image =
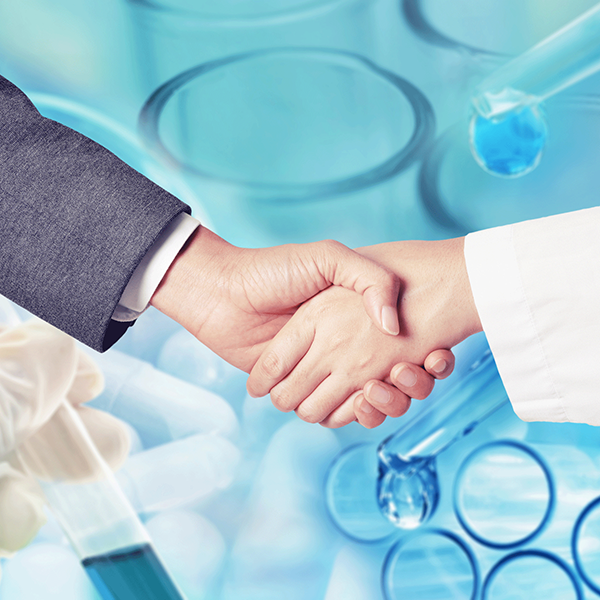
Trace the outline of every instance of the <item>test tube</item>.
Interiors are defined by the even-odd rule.
[[[65,400],[48,423],[34,436],[21,445],[17,454],[17,460],[26,471],[38,480],[49,505],[103,600],[185,600],[155,552],[145,529],[116,482],[111,470],[100,454],[75,409]]]
[[[600,70],[600,4],[594,7],[520,56],[511,61],[484,79],[476,88],[472,97],[472,104],[480,115],[488,120],[525,105],[538,103]]]

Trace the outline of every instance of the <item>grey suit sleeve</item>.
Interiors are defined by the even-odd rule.
[[[42,117],[25,95],[6,79],[0,77],[0,293],[26,309],[98,351],[104,351],[121,337],[130,324],[111,321],[111,316],[135,268],[161,232],[179,213],[191,212],[189,207],[130,167],[104,148],[86,137],[56,122]]]

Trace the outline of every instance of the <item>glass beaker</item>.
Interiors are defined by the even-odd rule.
[[[422,165],[419,177],[419,191],[424,205],[431,216],[439,223],[462,233],[590,207],[597,205],[598,172],[600,172],[600,158],[597,151],[597,140],[600,133],[600,102],[597,96],[564,96],[551,97],[545,104],[545,110],[552,127],[540,165],[525,177],[513,179],[495,177],[481,169],[471,155],[468,137],[468,126],[465,121],[449,129],[438,138]]]
[[[310,241],[333,237],[351,246],[400,239],[406,232],[407,215],[416,208],[412,179],[397,176],[420,156],[434,131],[433,111],[424,95],[409,82],[359,56],[341,51],[283,48],[236,55],[197,66],[170,80],[151,96],[140,114],[140,128],[145,142],[171,164],[180,169],[213,222],[216,232],[235,244],[251,246]]]
[[[580,583],[572,569],[563,559],[556,555],[542,550],[531,549],[518,551],[505,556],[494,565],[486,577],[482,589],[482,600],[504,600],[508,598],[544,598],[548,600],[583,600],[584,596]]]
[[[479,447],[464,460],[457,473],[454,486],[454,508],[457,519],[470,536],[481,544],[494,548],[512,548],[530,541],[543,531],[552,516],[555,500],[555,486],[549,469],[541,455],[525,444],[509,440],[492,442]]]
[[[145,96],[179,73],[200,64],[234,54],[281,46],[327,47],[369,54],[378,46],[376,0],[256,0],[249,2],[232,0],[128,0],[131,16],[131,23],[138,56],[137,64]]]
[[[431,529],[412,534],[396,543],[387,554],[382,571],[382,588],[385,600],[401,600],[416,598],[420,600],[476,600],[479,584],[479,569],[476,557],[469,545],[457,535],[449,531],[440,529]]]

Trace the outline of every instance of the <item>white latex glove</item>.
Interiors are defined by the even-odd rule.
[[[13,328],[0,324],[0,557],[9,556],[29,543],[46,520],[43,508],[44,498],[36,481],[19,469],[14,453],[21,443],[33,438],[54,413],[65,398],[75,407],[102,455],[113,469],[117,469],[125,459],[129,450],[129,437],[121,422],[109,414],[81,405],[102,392],[104,382],[102,374],[91,358],[78,349],[74,339],[40,320],[33,319]]]

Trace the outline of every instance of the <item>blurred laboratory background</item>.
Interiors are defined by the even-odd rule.
[[[468,147],[472,91],[486,76],[595,5],[595,0],[108,0],[21,0],[0,3],[0,73],[26,91],[41,113],[91,137],[189,204],[198,218],[231,243],[251,247],[334,238],[352,247],[402,239],[442,239],[497,225],[597,205],[600,173],[600,75],[590,76],[544,102],[549,135],[538,167],[523,177],[497,177],[480,167]],[[148,530],[156,550],[188,600],[580,600],[600,597],[600,430],[584,425],[521,422],[510,408],[482,335],[457,347],[457,371],[424,402],[414,402],[407,415],[369,431],[355,424],[333,431],[277,411],[268,398],[252,399],[245,392],[246,375],[211,353],[174,322],[151,308],[115,347],[103,355],[92,353],[106,376],[106,389],[92,404],[127,422],[132,451],[116,478]],[[2,562],[1,600],[100,600],[96,591],[51,513],[33,544]],[[0,297],[0,315],[25,312]],[[481,407],[476,416],[463,409],[468,401]]]

